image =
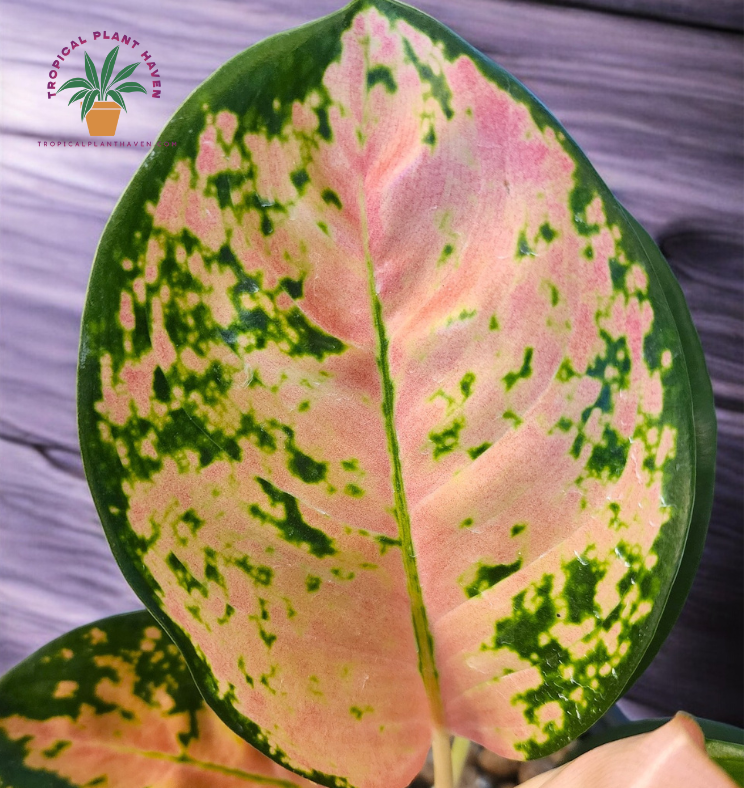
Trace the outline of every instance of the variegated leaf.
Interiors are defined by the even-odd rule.
[[[651,240],[624,212],[560,125],[517,81],[432,19],[395,1],[359,0],[328,18],[256,45],[224,66],[189,98],[163,133],[178,145],[152,153],[123,196],[102,239],[91,280],[81,346],[79,402],[82,448],[92,491],[118,560],[136,591],[178,642],[210,703],[233,728],[277,761],[326,786],[404,786],[420,767],[434,731],[462,734],[512,758],[532,757],[552,751],[585,730],[614,700],[675,619],[694,570],[709,512],[715,427],[709,383],[699,344],[676,282]],[[665,613],[689,531],[692,545]]]
[[[109,618],[75,630],[48,644],[0,679],[0,785],[4,788],[73,788],[87,786],[117,788],[310,788],[312,783],[291,774],[255,750],[221,722],[201,698],[181,654],[149,613],[142,611]]]

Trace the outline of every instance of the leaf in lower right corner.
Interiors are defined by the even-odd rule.
[[[582,745],[583,753],[555,771],[540,775],[522,784],[524,788],[621,788],[682,788],[734,788],[742,783],[736,772],[741,763],[741,745],[712,741],[705,732],[710,723],[702,721],[702,725],[687,715],[679,714],[670,720],[646,720],[613,729],[609,740],[603,735],[604,743],[592,748],[589,741]],[[711,751],[711,744],[724,745],[717,753]],[[736,740],[741,740],[741,730]]]
[[[709,757],[734,780],[737,786],[744,788],[744,730],[734,726],[702,718],[691,718],[705,736],[705,748]],[[601,733],[582,738],[571,755],[572,761],[580,759],[583,755],[613,742],[626,740],[635,737],[639,737],[657,730],[668,724],[671,720],[664,718],[639,720],[611,727]]]

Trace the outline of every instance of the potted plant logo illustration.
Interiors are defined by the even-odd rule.
[[[86,51],[85,56],[85,70],[87,78],[77,77],[69,80],[60,87],[58,92],[71,88],[80,88],[69,101],[68,106],[79,99],[81,106],[81,118],[86,120],[90,136],[115,136],[119,115],[122,108],[127,112],[122,93],[140,92],[146,94],[147,90],[139,83],[134,81],[123,81],[132,75],[139,63],[134,63],[120,70],[115,77],[111,80],[119,47],[115,46],[106,57],[99,77],[95,65]]]

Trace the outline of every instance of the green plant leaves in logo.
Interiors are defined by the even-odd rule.
[[[84,88],[87,90],[93,89],[94,86],[84,78],[77,77],[69,80],[64,83],[58,90],[58,92],[71,88]]]
[[[111,83],[111,86],[122,80],[132,75],[140,63],[135,63],[125,67],[119,71]],[[144,89],[143,87],[143,92],[147,92]],[[132,84],[138,84],[137,82]]]
[[[101,72],[101,91],[102,95],[105,95],[107,87],[113,71],[119,48],[117,45],[109,52],[104,61]]]
[[[122,107],[126,112],[126,106],[123,98],[122,93],[131,93],[136,92],[147,93],[146,89],[140,84],[136,82],[124,82],[115,89],[112,87],[108,87],[108,95]]]
[[[127,112],[127,109],[124,100],[119,91],[110,88],[108,92],[108,96],[116,102]]]
[[[82,121],[96,100],[104,101],[110,98],[120,105],[126,113],[127,109],[121,93],[131,92],[139,92],[147,94],[147,90],[140,84],[134,81],[121,83],[116,89],[112,86],[133,74],[139,63],[134,63],[121,69],[113,80],[110,80],[117,56],[119,47],[115,46],[107,55],[103,65],[100,80],[94,64],[89,54],[85,51],[85,68],[87,79],[78,77],[68,80],[59,88],[57,92],[73,88],[84,88],[74,94],[67,106],[82,98],[81,119]]]
[[[578,736],[614,702],[683,602],[690,577],[677,572],[687,543],[699,546],[709,513],[715,418],[702,352],[678,285],[654,243],[627,215],[558,121],[516,80],[432,18],[391,0],[359,0],[327,18],[261,43],[234,58],[194,92],[163,132],[179,146],[152,152],[120,200],[98,247],[83,322],[79,375],[79,422],[83,457],[94,498],[117,559],[133,587],[181,648],[205,697],[229,725],[270,757],[322,785],[399,788],[415,777],[433,737],[453,732],[515,759],[545,755]]]
[[[81,121],[83,120],[88,112],[92,107],[97,97],[97,92],[94,88],[93,90],[89,90],[82,102],[81,113]]]
[[[147,93],[146,89],[140,84],[132,81],[133,82],[125,82],[118,86],[117,89],[120,93],[127,93],[136,92]]]
[[[87,51],[85,53],[85,69],[88,80],[95,88],[100,90],[99,80],[95,66]],[[99,94],[102,98],[102,94]]]
[[[74,102],[80,100],[89,92],[89,88],[84,88],[86,89],[81,90],[74,94],[68,103],[68,106]]]

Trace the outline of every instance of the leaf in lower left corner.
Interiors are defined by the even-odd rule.
[[[107,618],[75,630],[46,645],[0,679],[0,786],[19,788],[74,788],[94,785],[171,788],[188,785],[192,788],[259,788],[309,788],[314,784],[291,774],[240,739],[207,706],[197,690],[180,652],[146,610]]]

